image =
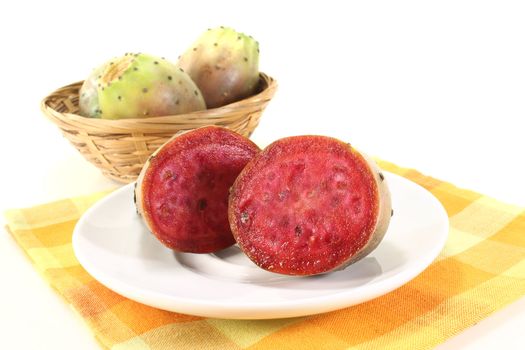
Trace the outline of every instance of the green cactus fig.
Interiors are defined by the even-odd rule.
[[[202,94],[199,89],[187,74],[180,68],[164,59],[144,54],[126,54],[110,61],[95,69],[90,76],[86,79],[79,92],[80,96],[79,106],[81,116],[109,119],[139,118],[181,114],[206,109],[206,107]]]
[[[259,77],[258,65],[259,57],[259,43],[251,37],[237,32],[230,28],[221,27],[207,30],[179,59],[178,65],[186,71],[201,90],[208,108],[219,107],[240,100],[255,93],[258,87]]]

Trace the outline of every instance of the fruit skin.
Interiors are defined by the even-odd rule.
[[[342,269],[360,260],[376,248],[383,238],[387,230],[392,212],[390,192],[384,176],[373,160],[359,152],[348,144],[333,138],[321,136],[298,136],[281,139],[271,144],[248,163],[236,180],[231,191],[229,201],[229,219],[233,235],[242,250],[255,264],[269,271],[289,275],[315,275]],[[365,197],[370,199],[370,216],[367,215],[362,231],[355,235],[340,223],[347,223],[346,218],[354,219],[351,214],[356,204],[341,200],[341,203],[352,203],[338,212],[332,211],[330,206],[316,207],[316,203],[329,203],[335,187],[330,187],[330,182],[326,187],[328,201],[322,202],[318,199],[310,201],[304,194],[317,191],[330,175],[323,172],[319,177],[302,177],[301,173],[287,172],[286,167],[294,169],[299,159],[303,161],[302,174],[311,174],[324,157],[326,164],[337,166],[347,157],[353,159],[355,172],[362,181]],[[341,193],[352,196],[358,193],[359,183],[353,185],[352,178],[342,178],[352,185],[342,188]],[[286,188],[290,200],[286,207],[278,207],[282,192],[276,193],[277,188]],[[266,185],[267,174],[282,180],[279,186],[274,189],[270,179]],[[305,191],[294,191],[294,183],[307,183]],[[284,230],[281,226],[284,218],[291,223]],[[323,233],[331,237],[327,244],[324,240]],[[314,223],[315,230],[309,230],[309,221]],[[316,249],[323,250],[323,255],[316,255]],[[269,202],[265,204],[260,200],[266,196]],[[321,198],[322,190],[312,198]],[[324,225],[329,225],[330,229],[323,230]],[[259,218],[264,225],[257,224]],[[315,249],[310,250],[310,242]],[[295,225],[296,235],[292,234]]]
[[[199,89],[187,74],[175,65],[164,59],[145,54],[134,54],[128,53],[123,56],[110,60],[94,70],[83,84],[79,92],[80,97],[79,106],[81,115],[95,118],[112,119],[140,118],[181,114],[206,109],[206,105]]]
[[[374,179],[380,196],[379,205],[379,209],[376,224],[370,240],[354,255],[348,260],[338,269],[343,269],[347,266],[352,264],[360,260],[368,255],[379,245],[387,231],[393,212],[391,201],[391,195],[386,181],[382,172],[373,159],[364,153],[360,153],[370,168],[373,174],[375,174]]]
[[[107,64],[104,64],[94,69],[92,73],[86,78],[80,89],[79,94],[79,110],[80,114],[86,117],[95,118],[100,118],[100,111],[98,97],[98,92],[97,88],[98,80],[105,68]]]
[[[259,76],[259,43],[251,37],[226,27],[221,27],[207,30],[179,59],[178,66],[188,73],[202,91],[208,108],[216,108],[245,98],[254,94],[258,88]]]
[[[179,252],[208,253],[223,249],[235,243],[228,222],[228,192],[236,177],[244,167],[260,150],[252,141],[226,128],[214,126],[206,126],[175,136],[155,151],[145,164],[140,174],[135,187],[135,200],[137,211],[150,231],[167,247]],[[162,218],[164,208],[167,208],[166,219]]]

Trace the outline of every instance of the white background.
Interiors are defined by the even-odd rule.
[[[334,2],[330,1],[294,2],[247,1],[183,2],[140,1],[3,2],[0,6],[0,100],[2,105],[0,144],[2,167],[0,186],[0,209],[30,205],[117,186],[100,175],[98,170],[83,160],[39,110],[39,101],[54,89],[82,79],[97,65],[112,57],[131,51],[145,52],[175,60],[205,28],[223,25],[230,26],[258,38],[261,48],[260,69],[278,79],[280,87],[252,138],[262,146],[282,136],[310,133],[330,135],[344,139],[368,153],[517,205],[525,206],[524,164],[525,144],[523,121],[525,114],[525,3],[518,1],[372,1]],[[15,349],[98,349],[97,345],[83,323],[44,282],[9,236],[0,230],[0,329],[3,347]],[[525,303],[523,299],[441,345],[440,349],[474,349],[515,348],[514,343],[525,343]]]

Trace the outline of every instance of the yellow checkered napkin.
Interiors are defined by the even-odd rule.
[[[525,295],[525,209],[504,204],[484,196],[423,175],[413,170],[400,168],[390,163],[381,162],[382,167],[418,183],[432,192],[445,206],[451,221],[449,240],[438,259],[419,276],[401,288],[369,302],[337,311],[303,318],[250,321],[208,319],[158,310],[129,300],[107,289],[92,278],[78,263],[73,253],[71,239],[74,225],[83,212],[104,194],[64,200],[35,207],[7,212],[8,229],[44,277],[84,319],[103,348],[112,349],[366,349],[427,349],[433,347],[499,309]]]

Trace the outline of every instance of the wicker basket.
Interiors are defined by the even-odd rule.
[[[151,153],[175,134],[206,125],[218,125],[227,127],[247,137],[251,135],[258,123],[263,111],[275,93],[277,86],[276,81],[265,74],[261,73],[259,92],[249,98],[218,108],[200,111],[187,114],[137,119],[110,120],[87,118],[78,115],[78,92],[83,82],[78,82],[61,88],[44,98],[41,104],[42,111],[47,117],[60,128],[63,134],[77,149],[86,159],[102,170],[103,174],[112,179],[126,183],[134,181],[137,177],[143,165]]]

